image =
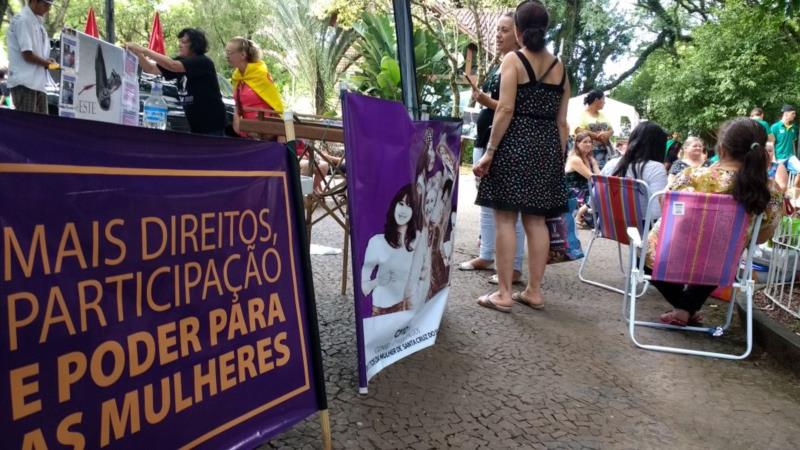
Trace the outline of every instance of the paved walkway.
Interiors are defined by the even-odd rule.
[[[512,314],[502,314],[476,306],[475,299],[490,290],[489,272],[453,272],[451,295],[436,345],[389,367],[370,381],[369,395],[358,396],[352,288],[350,283],[347,297],[339,295],[340,256],[314,256],[313,262],[334,443],[337,448],[574,448],[668,448],[785,449],[800,448],[800,378],[773,363],[768,355],[758,353],[743,363],[664,354],[635,349],[627,337],[620,315],[621,296],[577,281],[577,262],[548,266],[545,283],[546,309],[538,312],[516,305]],[[461,178],[456,260],[466,260],[477,253],[477,207],[472,205],[475,189],[471,175]],[[263,448],[319,448],[319,426],[315,416]],[[649,334],[671,343],[690,342],[731,350],[742,343],[741,330],[719,339],[662,332]],[[612,282],[616,264],[616,247],[601,244],[593,273]],[[336,226],[317,226],[312,239],[315,243],[341,247],[342,233]],[[644,297],[642,314],[655,317],[669,307],[653,290]],[[585,246],[589,233],[581,233]]]

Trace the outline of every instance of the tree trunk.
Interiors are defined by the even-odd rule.
[[[314,94],[315,104],[315,114],[320,116],[325,114],[326,110],[326,95],[324,83],[322,76],[318,67],[315,72]]]
[[[563,28],[558,34],[557,39],[562,43],[560,47],[561,52],[560,57],[570,79],[570,84],[577,87],[575,77],[578,69],[574,54],[577,39],[581,32],[582,26],[580,22],[580,14],[582,6],[582,0],[566,0],[565,13]]]

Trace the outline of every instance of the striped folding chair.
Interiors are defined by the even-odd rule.
[[[586,283],[623,294],[627,290],[612,286],[587,278],[584,272],[590,258],[591,250],[596,239],[603,238],[617,242],[620,271],[624,277],[626,272],[622,257],[622,250],[620,246],[629,244],[627,228],[636,227],[640,232],[647,233],[643,229],[647,206],[646,202],[642,203],[642,199],[649,199],[650,195],[648,184],[641,180],[609,176],[593,175],[591,180],[592,190],[592,211],[594,218],[594,229],[584,258],[581,263],[578,273],[579,279]],[[637,296],[641,296],[647,290],[646,282]],[[627,289],[627,282],[622,286]]]
[[[630,242],[630,271],[628,277],[629,289],[646,280],[656,280],[682,284],[734,287],[734,298],[730,300],[725,323],[713,327],[676,326],[636,320],[636,296],[630,293],[625,297],[629,307],[628,325],[631,338],[636,346],[650,350],[729,359],[745,359],[753,349],[752,312],[754,285],[752,278],[752,260],[763,215],[758,216],[753,227],[753,233],[749,243],[745,242],[750,219],[743,207],[730,195],[674,191],[665,191],[654,195],[650,201],[664,195],[658,245],[655,251],[652,275],[645,275],[639,260],[637,249],[642,249],[641,255],[645,254],[648,241],[643,241],[638,229],[631,226],[627,231]],[[636,327],[641,326],[707,333],[716,337],[721,336],[731,325],[737,290],[746,294],[746,348],[742,354],[721,353],[684,348],[642,344],[636,337]],[[741,265],[744,245],[748,243],[746,257]]]

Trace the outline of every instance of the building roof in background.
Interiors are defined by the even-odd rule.
[[[481,43],[484,50],[493,57],[496,56],[495,39],[497,23],[506,11],[504,10],[485,10],[483,11],[478,11],[482,41]],[[469,9],[454,9],[451,13],[456,19],[463,31],[477,41],[477,32],[473,15]]]
[[[492,57],[496,56],[495,42],[496,26],[498,21],[507,10],[480,10],[478,13],[480,23],[481,41],[482,48]],[[462,32],[463,32],[472,38],[473,42],[477,43],[477,30],[474,18],[472,13],[469,9],[463,8],[447,10],[443,7],[440,7],[442,13],[451,17],[455,20]]]

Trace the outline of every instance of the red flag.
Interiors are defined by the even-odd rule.
[[[165,48],[163,31],[161,26],[159,13],[156,12],[153,23],[150,36],[148,47],[151,50],[159,53],[165,56]]]
[[[85,27],[85,33],[99,39],[99,34],[96,22],[95,15],[92,7],[90,7],[88,13],[87,19]]]

